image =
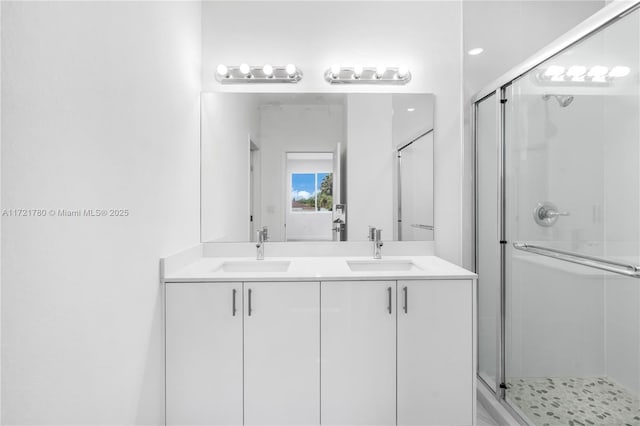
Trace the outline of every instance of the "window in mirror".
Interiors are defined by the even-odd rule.
[[[332,211],[333,203],[332,173],[323,172],[325,173],[291,173],[291,212],[328,212]]]
[[[285,197],[286,203],[285,232],[287,241],[332,240],[332,214],[334,203],[334,152],[288,152],[286,155],[287,197]]]

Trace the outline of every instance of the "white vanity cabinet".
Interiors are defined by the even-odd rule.
[[[219,425],[234,426],[243,424],[243,344],[242,283],[166,283],[166,290],[166,425]]]
[[[321,283],[321,358],[322,362],[321,375],[322,390],[321,401],[322,425],[396,425],[396,281],[330,281]]]
[[[198,425],[286,425],[307,426],[320,424],[320,342],[319,338],[320,300],[319,282],[265,282],[217,283],[166,283],[166,424],[175,426]]]
[[[406,281],[398,280],[397,286],[397,426],[418,425],[445,425],[450,426],[471,425],[473,421],[473,402],[475,398],[473,360],[473,285],[471,280],[416,280]]]
[[[474,386],[474,282],[472,278],[447,279],[433,278],[346,280],[317,281],[166,283],[166,425],[252,425],[411,426],[460,426],[473,424]]]
[[[319,331],[320,325],[320,293],[319,282],[244,282],[245,313],[244,320],[244,425],[290,425],[303,426],[320,424],[320,367],[319,363],[320,349]]]

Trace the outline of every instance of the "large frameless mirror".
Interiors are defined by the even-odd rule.
[[[201,100],[201,238],[203,242],[237,242],[256,241],[256,231],[266,229],[269,241],[362,241],[368,238],[368,225],[383,230],[383,238],[390,240],[433,240],[433,124],[434,96],[429,94],[203,93]]]

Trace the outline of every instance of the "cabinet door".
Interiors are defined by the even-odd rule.
[[[166,291],[166,425],[243,425],[242,386],[242,283],[167,283]],[[235,297],[235,314],[233,303]]]
[[[396,281],[350,282],[321,282],[321,362],[321,416],[323,425],[396,425],[396,312],[395,307]]]
[[[473,386],[473,337],[472,282],[465,280],[426,280],[422,281],[398,281],[398,425],[471,425],[473,421],[472,409],[475,392]]]
[[[254,283],[246,282],[245,287],[244,368],[244,383],[245,425],[320,425],[319,402],[320,381],[319,358],[320,353],[319,326],[320,291],[318,282]]]

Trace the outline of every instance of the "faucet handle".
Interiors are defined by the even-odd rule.
[[[382,229],[375,229],[375,241],[377,242],[381,242],[382,238]]]
[[[375,241],[376,235],[376,228],[370,225],[367,227],[369,228],[368,233],[368,240],[371,241]]]

